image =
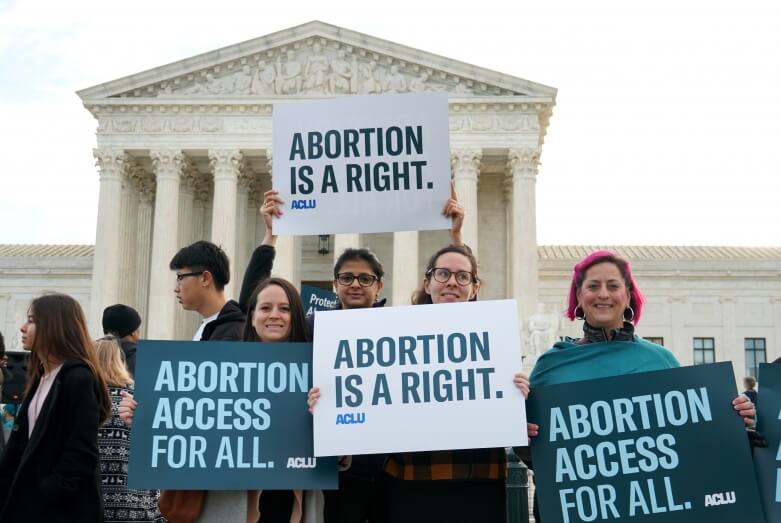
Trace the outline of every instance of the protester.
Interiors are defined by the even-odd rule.
[[[241,341],[246,309],[243,297],[248,296],[255,285],[269,274],[274,255],[273,245],[267,245],[265,241],[272,241],[268,233],[263,244],[254,252],[243,281],[240,303],[226,298],[224,290],[230,279],[229,261],[222,248],[210,242],[199,241],[181,249],[171,260],[169,267],[175,274],[176,283],[174,292],[181,306],[186,310],[198,311],[203,320],[193,337],[193,341]],[[243,492],[227,491],[210,491],[208,497],[202,490],[164,490],[161,495],[160,507],[163,514],[171,523],[212,522],[235,521],[244,520],[253,522],[257,520],[257,500]],[[131,425],[134,411],[137,405],[131,394],[122,392],[123,398],[119,405],[119,416],[126,425]]]
[[[500,448],[391,454],[386,461],[385,470],[390,477],[388,490],[387,519],[390,523],[403,522],[502,522],[506,520],[505,510],[504,481],[506,473],[505,450]],[[476,298],[480,282],[477,275],[477,262],[468,247],[451,245],[440,250],[430,259],[426,269],[422,287],[413,296],[413,304],[465,302]],[[515,382],[525,395],[528,391],[528,382],[524,374],[516,374]],[[311,411],[319,400],[320,392],[316,388],[310,391],[308,402]]]
[[[0,521],[6,523],[25,522],[104,522],[101,502],[97,439],[98,427],[111,415],[111,404],[81,307],[72,297],[60,294],[47,294],[33,300],[21,329],[22,347],[31,352],[25,395],[6,449],[0,459]]]
[[[101,371],[107,384],[112,404],[111,418],[98,430],[98,444],[100,455],[100,468],[104,515],[106,523],[123,523],[136,522],[161,523],[165,521],[159,510],[159,490],[141,490],[128,488],[128,468],[130,449],[130,430],[119,418],[118,409],[122,391],[131,392],[133,381],[125,364],[121,348],[116,337],[111,335],[96,341],[95,346]]]
[[[282,278],[269,278],[260,283],[253,292],[248,301],[248,309],[242,337],[244,341],[278,342],[310,342],[312,338],[299,294],[292,284]],[[259,507],[260,516],[259,523],[285,523],[322,522],[323,500],[321,493],[298,490],[265,490],[260,492]]]
[[[383,454],[352,456],[349,468],[340,472],[338,490],[325,491],[325,523],[381,523],[387,520],[387,488],[384,466],[387,456]],[[384,270],[381,262],[373,252],[365,248],[347,248],[336,260],[333,270],[333,286],[339,300],[333,310],[384,307],[387,299],[381,299],[380,294],[384,286]],[[442,214],[452,219],[451,238],[455,245],[463,245],[461,231],[465,212],[457,199],[455,191],[451,186],[451,193],[442,210]],[[267,233],[273,230],[273,219],[281,216],[283,211],[278,207],[284,203],[275,190],[264,193],[264,203],[261,209],[265,221]],[[310,393],[319,398],[319,388],[313,388]],[[314,315],[308,317],[309,325],[313,329]]]
[[[747,376],[743,378],[743,384],[745,389],[742,393],[746,396],[756,405],[757,401],[757,392],[755,388],[757,382],[755,378],[751,376]]]
[[[140,337],[140,328],[142,321],[138,312],[132,307],[122,304],[116,304],[103,309],[102,325],[104,334],[116,336],[119,340],[125,363],[130,373],[131,377],[135,374],[135,367],[137,343]]]
[[[634,331],[643,311],[645,299],[632,275],[629,262],[611,251],[602,250],[591,253],[576,265],[573,272],[566,315],[571,320],[584,320],[582,339],[567,338],[556,343],[538,359],[530,377],[531,387],[579,381],[679,367],[679,363],[672,353],[665,348],[640,338]],[[744,420],[747,425],[753,424],[754,406],[747,397],[740,395],[732,403],[732,407]],[[535,512],[535,516],[539,522],[539,515]],[[534,424],[535,433],[539,427]]]

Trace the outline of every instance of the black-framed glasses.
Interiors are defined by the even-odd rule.
[[[344,286],[348,286],[352,285],[353,281],[357,279],[360,286],[363,287],[369,287],[380,279],[375,275],[367,273],[361,273],[357,275],[347,272],[344,273],[339,273],[336,279],[339,284]]]
[[[450,279],[452,275],[455,275],[455,279],[458,285],[465,286],[476,282],[476,278],[470,271],[458,271],[454,272],[449,269],[440,267],[435,267],[426,272],[426,277],[433,277],[433,279],[440,283],[447,283]]]
[[[192,276],[198,276],[202,274],[207,271],[203,270],[205,271],[195,271],[187,273],[176,273],[176,279],[177,283],[180,283],[184,278]]]

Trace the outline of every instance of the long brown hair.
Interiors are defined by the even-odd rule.
[[[96,350],[100,371],[103,375],[108,386],[123,387],[127,387],[133,384],[133,380],[126,366],[118,340],[115,336],[106,336],[95,341],[94,345]]]
[[[76,300],[66,294],[52,293],[35,298],[30,305],[28,315],[32,316],[35,327],[35,332],[27,374],[25,394],[29,393],[34,383],[43,375],[44,369],[43,363],[51,358],[62,361],[73,360],[81,362],[89,368],[99,385],[100,425],[111,416],[111,404],[104,377],[100,371],[96,352],[89,335],[83,310]]]
[[[440,256],[449,253],[456,253],[462,255],[468,259],[470,263],[475,287],[479,286],[480,281],[477,274],[478,268],[478,263],[476,258],[468,246],[448,245],[439,250],[429,259],[424,272],[424,281],[429,281],[432,276],[431,272]],[[419,288],[413,292],[411,304],[432,304],[431,295],[427,293],[423,284]]]
[[[282,288],[286,295],[290,306],[291,326],[289,338],[285,341],[294,342],[308,342],[312,340],[311,333],[306,318],[303,304],[298,292],[292,284],[283,278],[274,277],[263,280],[259,283],[250,297],[247,307],[247,314],[242,339],[245,341],[261,341],[253,325],[253,314],[257,304],[259,295],[264,289],[271,285],[276,285]]]

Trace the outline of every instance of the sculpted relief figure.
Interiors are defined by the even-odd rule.
[[[399,71],[398,66],[392,65],[389,72],[386,76],[383,83],[383,90],[387,92],[405,92],[407,89],[406,80],[403,75]]]
[[[250,65],[243,66],[241,71],[237,72],[235,76],[234,81],[233,89],[236,94],[250,94],[250,89],[253,77],[251,73]]]
[[[304,73],[305,79],[304,86],[307,92],[327,93],[328,89],[328,73],[330,68],[327,56],[323,54],[321,45],[316,43],[313,47],[313,53],[307,59],[306,65]]]
[[[555,341],[556,329],[556,322],[553,316],[545,312],[545,306],[542,302],[537,304],[537,312],[529,317],[528,324],[530,348],[534,357],[538,357],[545,351],[552,346]]]
[[[276,94],[291,94],[300,93],[302,86],[302,76],[303,68],[301,64],[296,60],[294,51],[288,50],[286,56],[287,60],[284,64],[278,59],[277,63]]]
[[[360,85],[358,90],[359,94],[367,94],[380,93],[381,89],[376,70],[376,64],[373,60],[364,64],[359,67],[361,80]]]
[[[251,80],[250,91],[253,94],[276,94],[276,70],[272,64],[268,64],[264,61],[259,61],[257,70]]]
[[[409,90],[414,92],[418,92],[427,90],[428,86],[426,85],[429,78],[429,74],[425,72],[422,72],[419,77],[414,79],[410,81],[409,86]]]
[[[336,57],[330,62],[331,72],[329,78],[329,87],[331,93],[348,93],[353,91],[352,87],[353,69],[352,65],[346,60],[346,54],[344,50],[338,50]]]

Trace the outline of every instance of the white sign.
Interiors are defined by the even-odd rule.
[[[425,92],[376,96],[351,96],[325,100],[275,104],[273,111],[273,185],[285,203],[282,207],[283,214],[274,225],[275,233],[285,235],[382,232],[443,229],[450,229],[450,220],[439,214],[450,194],[450,177],[448,104],[446,93]]]
[[[498,447],[527,444],[525,405],[522,394],[513,383],[513,375],[522,369],[516,301],[512,300],[493,301],[316,312],[313,354],[314,384],[321,388],[321,397],[314,411],[314,451],[316,456]]]

